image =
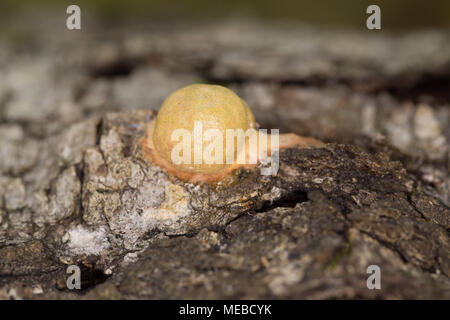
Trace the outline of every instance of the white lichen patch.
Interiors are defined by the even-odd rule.
[[[116,131],[112,130],[110,130],[107,134],[102,136],[100,142],[100,148],[107,158],[111,157],[112,158],[120,158],[121,153],[123,148],[124,147],[119,135]]]
[[[106,230],[102,227],[94,230],[90,230],[81,225],[78,225],[66,231],[68,232],[63,236],[63,241],[67,243],[68,248],[69,252],[75,255],[97,255],[101,254],[104,250],[108,249],[110,245],[109,241],[107,237]]]
[[[16,210],[21,208],[25,205],[25,201],[26,191],[25,186],[21,180],[17,178],[11,179],[6,178],[2,178],[2,182],[1,180],[0,183],[4,185],[4,196],[5,206],[7,210]],[[2,188],[0,185],[0,191]]]
[[[280,269],[278,274],[273,277],[269,283],[269,287],[272,292],[277,295],[283,295],[288,291],[291,286],[297,285],[303,279],[304,275],[304,271],[301,267],[298,262],[290,263]]]
[[[444,112],[440,120],[438,113],[439,109],[432,108],[430,105],[423,103],[416,105],[410,103],[406,103],[401,106],[391,111],[389,119],[383,123],[383,130],[386,134],[388,141],[401,150],[416,156],[424,156],[429,159],[436,160],[442,160],[446,157],[448,150],[446,139],[444,132],[447,117]]]
[[[64,131],[60,139],[59,145],[57,146],[57,150],[58,154],[62,161],[66,163],[79,163],[82,159],[84,150],[95,145],[97,120],[93,119],[92,119],[74,124]]]
[[[144,211],[142,216],[146,223],[162,229],[166,229],[171,233],[176,233],[180,231],[180,228],[184,229],[183,225],[176,223],[182,218],[190,214],[191,211],[187,200],[189,196],[188,194],[180,185],[168,184],[165,191],[165,201],[157,208],[149,208]]]
[[[270,192],[261,196],[261,199],[265,201],[270,201],[271,205],[273,201],[278,200],[281,196],[282,194],[281,189],[275,186],[270,190]]]
[[[180,186],[172,184],[167,181],[159,184],[154,181],[147,181],[140,187],[139,192],[131,191],[125,191],[120,198],[114,199],[113,194],[109,194],[107,200],[110,204],[104,205],[105,211],[105,215],[108,220],[109,229],[116,235],[120,236],[123,247],[127,250],[136,250],[144,247],[149,243],[146,239],[146,235],[154,231],[163,232],[166,234],[178,234],[186,231],[186,226],[182,219],[192,213],[188,200],[188,193]]]
[[[53,222],[58,221],[66,218],[72,215],[77,209],[77,201],[81,186],[76,173],[75,167],[71,166],[60,174],[57,179],[55,185],[55,194],[51,196],[48,208],[48,212],[44,216],[45,221]]]
[[[446,138],[443,134],[443,131],[434,111],[431,107],[425,104],[420,104],[417,108],[414,118],[414,133],[416,140],[416,144],[423,150],[427,152],[427,156],[432,159],[441,159],[446,156],[447,150]]]
[[[383,125],[389,141],[395,146],[402,150],[408,150],[413,140],[411,126],[411,120],[413,116],[414,106],[410,103],[405,103],[400,107],[393,111],[391,117]]]

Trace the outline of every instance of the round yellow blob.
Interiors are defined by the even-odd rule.
[[[164,102],[155,121],[152,136],[154,148],[156,149],[158,156],[169,162],[178,169],[185,172],[212,173],[217,173],[231,166],[225,162],[226,148],[231,147],[226,145],[226,129],[241,129],[245,131],[256,127],[254,116],[245,102],[231,90],[217,85],[195,84],[180,89],[171,94]],[[223,136],[223,162],[208,164],[204,161],[195,164],[195,139],[204,139],[208,129],[216,129]],[[183,139],[180,135],[174,134],[175,129],[179,133],[187,132],[191,134],[190,153],[190,163],[174,163],[172,153],[173,149],[179,150]],[[208,145],[214,140],[206,141],[202,140],[202,154],[208,150]],[[201,127],[201,138],[199,134],[199,123]],[[184,156],[185,149],[180,155]]]

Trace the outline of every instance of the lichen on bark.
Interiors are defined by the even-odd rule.
[[[398,35],[376,35],[298,28],[289,31],[248,23],[254,35],[234,34],[236,25],[220,22],[204,27],[194,26],[157,35],[128,31],[129,37],[105,39],[95,43],[89,38],[77,38],[79,51],[75,52],[63,40],[45,41],[40,56],[26,50],[17,55],[13,44],[3,39],[0,45],[0,121],[0,298],[442,298],[449,298],[450,257],[449,166],[450,117],[448,96],[438,83],[448,83],[449,35],[443,31]],[[280,153],[280,170],[276,176],[260,176],[258,168],[235,171],[233,184],[192,184],[180,181],[144,158],[140,143],[147,125],[156,115],[160,103],[172,90],[199,80],[227,84],[248,102],[261,126],[313,137],[326,141],[324,148],[286,149]],[[81,294],[65,288],[66,265],[79,264],[83,274]],[[372,291],[366,288],[366,267],[372,264],[381,265],[384,289]],[[403,46],[410,49],[408,56],[401,55]],[[424,48],[417,36],[428,44]],[[57,57],[66,54],[64,61]]]

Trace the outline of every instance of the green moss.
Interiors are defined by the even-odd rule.
[[[352,249],[352,241],[350,241],[346,243],[343,248],[336,253],[331,260],[332,261],[328,264],[328,268],[330,269],[334,269],[336,267],[343,257],[350,254]]]

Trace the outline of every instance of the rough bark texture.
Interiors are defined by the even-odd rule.
[[[373,32],[321,31],[304,27],[270,26],[232,21],[170,29],[160,25],[107,31],[91,24],[89,31],[71,32],[62,29],[22,31],[20,42],[3,33],[0,46],[0,298],[422,298],[450,299],[450,156],[450,33],[443,31],[425,31],[394,35]],[[212,82],[228,85],[248,102],[261,126],[311,136],[327,142],[324,148],[283,150],[280,155],[280,170],[276,176],[262,176],[258,169],[236,171],[231,184],[193,185],[178,181],[144,159],[140,145],[147,123],[155,117],[160,103],[173,89],[195,82]],[[68,263],[82,267],[82,291],[76,292],[66,289],[66,270]],[[366,267],[379,264],[382,272],[382,290],[368,290]]]

